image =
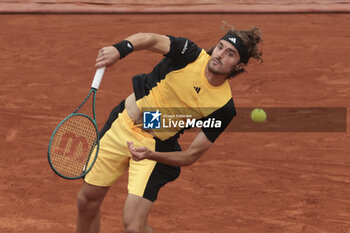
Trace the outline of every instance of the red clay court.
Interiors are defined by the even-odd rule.
[[[314,107],[347,109],[347,121],[349,121],[350,93],[350,29],[350,17],[349,13],[295,14],[216,14],[212,13],[192,14],[147,14],[1,14],[0,54],[1,84],[0,104],[1,111],[0,216],[0,233],[58,233],[75,231],[76,207],[76,196],[82,184],[81,180],[73,181],[65,180],[52,173],[47,160],[47,146],[52,132],[58,123],[78,105],[88,92],[95,70],[93,66],[97,52],[101,47],[110,45],[135,32],[153,32],[190,38],[204,48],[212,47],[222,35],[221,22],[225,20],[240,30],[259,25],[263,33],[264,43],[263,52],[264,64],[249,64],[247,73],[230,81],[236,106],[240,108],[269,107],[307,108]],[[345,126],[344,132],[225,132],[217,141],[211,150],[192,166],[183,168],[179,179],[162,189],[149,219],[156,232],[187,233],[350,233],[350,142],[349,125]],[[132,54],[112,68],[107,69],[97,96],[97,116],[99,128],[103,125],[111,109],[132,91],[131,78],[135,74],[149,72],[162,56],[143,51]],[[127,173],[111,189],[102,206],[102,221],[101,232],[122,232],[122,207],[127,194]],[[180,140],[184,149],[188,146],[194,135],[188,132]]]

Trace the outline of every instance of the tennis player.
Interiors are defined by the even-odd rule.
[[[232,28],[219,40],[215,46],[207,51],[199,47],[193,42],[185,38],[148,33],[137,33],[112,46],[102,48],[98,53],[95,68],[112,65],[129,54],[144,49],[165,55],[163,59],[156,65],[151,73],[136,75],[132,80],[134,92],[113,109],[101,132],[100,149],[98,158],[92,169],[85,177],[85,181],[77,198],[78,213],[77,222],[77,233],[99,233],[100,219],[100,206],[111,185],[128,169],[129,173],[128,188],[128,193],[123,212],[123,220],[125,231],[129,233],[150,233],[154,232],[147,222],[153,203],[157,198],[159,190],[167,183],[175,180],[180,175],[180,167],[191,165],[201,157],[211,146],[236,114],[235,108],[228,79],[232,78],[245,71],[246,66],[251,58],[261,61],[261,50],[259,45],[262,41],[259,28],[255,28],[245,31],[237,31]],[[181,121],[185,110],[193,117],[194,121],[190,120],[190,126],[201,127],[199,132],[188,149],[182,151],[177,139],[187,126],[182,127],[178,125],[164,129],[147,129],[148,125],[143,125],[146,116],[143,110],[150,107],[159,110],[146,113],[150,114],[149,123],[160,125],[160,115],[165,113],[173,115],[172,122]],[[211,122],[208,127],[204,127],[204,122]]]

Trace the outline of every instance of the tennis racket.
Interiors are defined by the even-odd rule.
[[[91,169],[97,158],[99,147],[99,134],[96,122],[95,109],[95,105],[96,93],[98,89],[106,67],[97,69],[92,83],[90,92],[84,100],[75,111],[64,119],[55,129],[50,139],[48,150],[48,158],[50,166],[57,175],[67,179],[77,179],[86,175]],[[93,118],[87,115],[78,112],[92,95],[92,108]]]

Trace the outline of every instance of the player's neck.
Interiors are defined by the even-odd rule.
[[[205,71],[205,76],[209,84],[213,86],[219,86],[223,84],[226,80],[227,75],[225,74],[216,74],[212,72],[208,69],[208,65],[207,64]]]

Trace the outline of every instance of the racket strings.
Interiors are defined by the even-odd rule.
[[[97,144],[97,133],[95,124],[88,118],[82,115],[73,115],[64,122],[57,130],[52,140],[50,149],[51,163],[56,170],[63,175],[69,177],[74,177],[79,176],[85,172],[89,167],[88,165],[89,159],[93,160],[92,156]]]

